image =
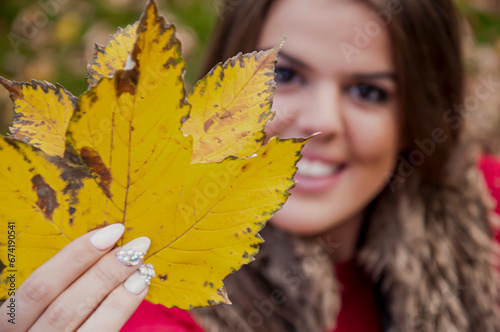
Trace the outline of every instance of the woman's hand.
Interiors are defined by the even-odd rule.
[[[152,268],[139,267],[151,241],[145,237],[138,238],[128,243],[123,247],[109,251],[124,232],[123,224],[115,224],[86,234],[71,242],[51,259],[36,270],[18,289],[15,294],[16,310],[16,324],[7,323],[9,299],[0,308],[0,331],[89,331],[118,331],[127,321],[147,294],[149,281],[154,275]]]

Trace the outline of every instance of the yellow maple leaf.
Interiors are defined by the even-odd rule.
[[[255,67],[252,75],[262,77],[256,81],[249,79],[240,80],[230,75],[223,77],[214,70],[204,80],[206,84],[205,96],[213,95],[206,90],[227,84],[245,89],[245,84],[260,86],[229,97],[224,106],[238,117],[237,123],[222,124],[219,135],[221,141],[232,145],[225,153],[223,144],[218,144],[216,149],[207,149],[207,144],[194,144],[193,139],[199,140],[197,128],[204,128],[210,108],[190,113],[190,106],[185,97],[183,78],[185,68],[174,27],[158,15],[155,2],[151,0],[137,27],[138,34],[126,68],[115,68],[113,74],[102,75],[97,83],[80,97],[68,127],[64,155],[47,156],[44,149],[39,150],[10,139],[0,139],[0,178],[2,182],[0,218],[0,261],[7,266],[0,274],[0,296],[5,298],[9,287],[9,271],[17,270],[16,283],[17,287],[37,268],[72,240],[90,230],[112,223],[122,222],[127,229],[119,245],[139,236],[148,236],[153,241],[144,262],[154,263],[158,276],[152,280],[147,300],[170,307],[188,308],[228,302],[222,281],[224,277],[252,260],[261,241],[258,232],[284,203],[292,186],[296,163],[305,140],[271,138],[265,145],[263,127],[272,93],[274,63],[278,49],[238,57],[232,60],[234,71]],[[197,105],[213,105],[213,98],[205,103],[197,88],[189,97],[197,100]],[[9,245],[7,234],[14,234],[16,247]],[[231,105],[247,107],[248,117],[242,116],[242,109]],[[239,150],[233,139],[242,136]],[[232,115],[226,112],[221,121]],[[210,141],[218,136],[211,132]]]
[[[244,157],[250,156],[265,140],[264,126],[273,116],[271,109],[272,98],[275,92],[274,73],[274,66],[277,60],[277,51],[282,47],[280,45],[270,51],[264,52],[256,52],[244,55],[240,54],[213,68],[211,72],[197,83],[188,98],[192,106],[190,117],[182,127],[183,132],[193,136],[194,140],[193,162],[217,162],[229,155]],[[256,96],[260,98],[240,98],[240,96]]]
[[[4,86],[10,93],[11,98],[14,103],[14,120],[11,125],[10,130],[14,138],[25,142],[33,146],[42,149],[47,155],[63,156],[65,145],[65,136],[67,128],[75,106],[76,98],[59,84],[55,86],[49,83],[33,80],[31,84],[12,82],[0,77],[0,85]]]

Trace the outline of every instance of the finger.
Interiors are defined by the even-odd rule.
[[[126,323],[145,297],[147,293],[150,280],[155,275],[154,270],[151,264],[145,264],[148,266],[143,266],[127,279],[125,283],[117,287],[101,304],[88,320],[80,327],[79,332],[108,331],[118,331]]]
[[[124,229],[123,224],[114,224],[86,234],[74,240],[48,261],[32,273],[24,283],[18,289],[15,294],[19,310],[19,318],[16,322],[16,330],[22,331],[26,331],[36,320],[55,298],[61,293],[101,257],[111,249],[118,239],[122,236]],[[6,316],[6,306],[0,307],[0,317]],[[0,330],[3,331],[5,326],[2,326],[4,320],[0,320]]]
[[[58,297],[53,301],[32,327],[32,331],[71,331],[71,327],[80,326],[99,305],[106,296],[136,271],[150,245],[151,241],[146,237],[141,237],[127,243],[125,246],[116,249],[106,255],[102,258],[84,274],[70,286]],[[135,257],[133,264],[126,265],[118,259],[117,252],[130,252],[130,255]]]

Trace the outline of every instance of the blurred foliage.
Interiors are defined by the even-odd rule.
[[[468,124],[469,134],[481,143],[483,149],[490,153],[500,155],[500,91],[493,91],[486,99],[477,97],[477,88],[482,85],[485,79],[493,76],[496,82],[500,77],[500,0],[458,0],[459,6],[470,27],[472,38],[466,41],[467,68],[469,76],[468,83],[467,97],[476,97],[480,102],[478,111],[468,112],[471,116]]]
[[[482,1],[480,0],[459,0],[458,4],[462,12],[474,31],[475,36],[478,42],[484,44],[497,44],[500,40],[500,0],[494,0]]]
[[[0,75],[13,80],[24,81],[35,79],[60,83],[75,95],[80,95],[86,88],[87,62],[93,55],[94,43],[105,44],[109,34],[113,34],[119,26],[123,27],[139,19],[140,15],[146,4],[146,0],[0,0]],[[199,74],[198,67],[217,15],[216,10],[221,0],[158,0],[159,8],[169,21],[177,24],[179,37],[183,44],[183,52],[188,64],[186,76],[187,82],[192,84]],[[500,0],[457,0],[460,8],[473,30],[478,43],[471,46],[474,61],[481,63],[485,54],[489,58],[494,54],[496,58],[497,68],[500,57]],[[12,115],[11,104],[5,91],[0,88],[0,134],[5,134]],[[473,64],[468,67],[476,71],[481,70],[480,65]],[[488,106],[497,114],[500,106]],[[481,49],[479,57],[474,55],[476,47]],[[490,65],[486,70],[492,70]]]

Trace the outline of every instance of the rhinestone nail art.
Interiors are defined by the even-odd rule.
[[[121,250],[116,253],[116,255],[117,259],[124,264],[128,266],[136,266],[145,255],[146,253],[145,251],[141,251],[129,250],[127,251]]]
[[[155,271],[153,265],[149,263],[145,263],[147,264],[142,264],[139,269],[139,273],[147,278],[145,278],[145,282],[148,286],[149,285],[152,278],[155,277]]]

